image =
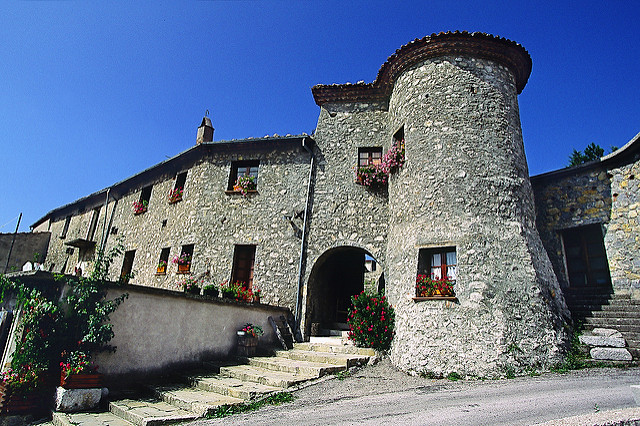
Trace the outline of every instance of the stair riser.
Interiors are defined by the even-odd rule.
[[[373,349],[365,348],[361,348],[354,346],[349,345],[337,346],[324,345],[309,343],[296,343],[294,348],[296,349],[308,351],[336,353],[349,354],[361,355],[366,356],[375,356],[375,352]]]
[[[251,400],[255,399],[259,396],[270,392],[261,393],[257,391],[253,391],[241,390],[220,385],[212,384],[211,383],[193,382],[192,385],[198,389],[216,393],[223,395],[237,398],[245,400]]]
[[[347,366],[337,366],[339,365],[322,367],[312,366],[299,366],[287,364],[282,364],[271,362],[269,362],[267,358],[262,359],[258,358],[251,358],[248,364],[258,367],[274,371],[278,371],[296,374],[300,374],[308,376],[319,377],[341,371],[345,370]]]
[[[369,357],[363,356],[329,353],[331,352],[314,352],[310,353],[294,350],[292,351],[279,351],[275,354],[278,357],[301,361],[306,361],[324,363],[341,366],[348,368],[365,364],[368,362]]]
[[[299,380],[289,380],[267,377],[240,371],[229,369],[222,367],[221,369],[221,373],[229,377],[235,378],[241,380],[255,383],[259,383],[264,385],[285,388],[285,389],[295,385],[301,382],[308,380],[308,378],[302,378]]]

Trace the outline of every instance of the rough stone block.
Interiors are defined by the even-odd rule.
[[[80,389],[65,389],[61,387],[58,387],[56,393],[56,406],[55,410],[61,412],[75,412],[93,409],[97,407],[100,401],[103,392],[101,388]]]
[[[640,385],[631,385],[630,387],[635,401],[636,403],[636,405],[640,406]]]
[[[580,343],[585,345],[597,347],[604,347],[625,348],[626,344],[624,339],[620,337],[610,337],[598,336],[580,335],[579,338]]]
[[[598,347],[591,349],[590,354],[592,359],[601,360],[626,361],[631,361],[632,357],[630,353],[627,349],[623,348],[606,348]]]
[[[611,337],[622,337],[622,334],[615,329],[605,328],[595,328],[592,330],[592,334],[596,336]]]

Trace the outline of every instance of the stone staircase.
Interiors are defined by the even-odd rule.
[[[82,425],[109,425],[113,426],[128,425],[150,426],[194,420],[213,414],[220,406],[241,404],[261,399],[279,392],[295,390],[305,383],[327,375],[343,371],[353,366],[366,364],[375,353],[372,349],[360,348],[350,345],[343,345],[340,338],[325,339],[320,343],[296,343],[293,349],[276,351],[275,356],[245,358],[240,364],[216,366],[209,364],[207,369],[186,374],[172,384],[148,386],[148,396],[141,398],[127,398],[111,401],[108,412],[98,413],[78,413],[74,414],[54,413],[52,423],[59,426]]]
[[[574,321],[582,324],[585,331],[591,331],[599,328],[616,330],[621,333],[635,362],[640,360],[640,300],[632,298],[628,295],[613,294],[610,288],[588,292],[574,293],[569,292],[565,294],[567,303],[572,313]]]

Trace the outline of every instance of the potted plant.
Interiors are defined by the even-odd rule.
[[[66,389],[80,389],[97,388],[101,387],[102,375],[97,372],[97,366],[92,365],[90,358],[85,352],[77,351],[68,353],[63,352],[63,360],[60,364],[61,368],[60,386]]]
[[[204,296],[206,296],[214,298],[218,297],[219,293],[218,287],[214,284],[208,284],[203,287],[202,292]]]
[[[190,269],[190,266],[192,258],[191,254],[182,252],[179,256],[177,255],[173,257],[172,262],[173,264],[177,264],[178,266],[178,272],[181,273],[188,273]]]
[[[157,266],[157,274],[166,274],[167,262],[168,261],[160,260]]]
[[[254,289],[253,292],[253,302],[259,304],[260,302],[261,294],[261,290],[259,289]]]
[[[263,329],[259,326],[254,325],[250,323],[246,323],[244,327],[237,332],[238,336],[238,356],[246,356],[244,357],[254,356],[256,352],[258,341],[259,336],[262,336],[264,333]]]
[[[43,378],[46,372],[44,369],[27,366],[21,366],[18,370],[10,369],[1,374],[0,389],[0,415],[11,415],[32,414],[42,408],[43,400],[43,394],[39,391],[43,384]]]
[[[169,203],[172,204],[182,200],[183,192],[183,187],[178,187],[170,190],[168,196]]]
[[[247,175],[243,175],[238,177],[233,187],[233,191],[240,192],[244,197],[250,191],[256,189],[256,182],[254,176]]]
[[[147,211],[148,206],[148,202],[147,200],[144,200],[140,201],[134,201],[133,204],[134,213],[135,215],[139,215]]]
[[[236,294],[236,289],[237,285],[233,284],[228,284],[225,280],[225,282],[221,284],[220,288],[222,295],[223,299],[224,298],[234,299]]]
[[[202,282],[190,276],[188,276],[182,280],[177,283],[178,287],[182,289],[186,293],[200,295],[201,286]]]

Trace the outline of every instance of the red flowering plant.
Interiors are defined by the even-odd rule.
[[[169,203],[175,203],[181,200],[182,200],[183,192],[183,187],[176,187],[178,188],[171,189],[169,192],[168,197]]]
[[[251,190],[255,190],[257,186],[256,184],[256,180],[254,176],[247,175],[243,175],[238,177],[236,182],[233,187],[233,191],[240,192],[244,196]]]
[[[94,373],[98,367],[92,363],[89,356],[85,352],[79,351],[74,351],[69,353],[65,352],[62,352],[63,360],[60,364],[61,372],[65,379],[69,378],[70,375],[75,374],[85,374]]]
[[[134,214],[137,215],[141,214],[147,211],[148,206],[149,202],[146,200],[142,200],[144,201],[134,201],[133,204]]]
[[[176,284],[180,288],[186,293],[195,294],[200,294],[201,287],[202,287],[204,282],[195,278],[191,276],[187,276]]]
[[[220,287],[223,297],[224,298],[230,298],[234,299],[238,301],[247,302],[252,302],[254,298],[254,294],[252,289],[248,288],[244,282],[240,281],[237,281],[231,285],[226,282],[222,283]]]
[[[394,335],[394,323],[395,315],[394,310],[385,297],[377,294],[365,291],[351,297],[352,302],[352,306],[349,310],[348,319],[347,321],[350,328],[349,335],[349,339],[354,341],[356,346],[365,347],[370,347],[374,349],[383,351],[389,349]]]
[[[451,281],[447,278],[437,279],[435,280],[424,274],[419,274],[416,279],[416,297],[430,297],[435,295],[446,296],[454,296],[453,285]]]
[[[405,163],[405,149],[404,140],[396,140],[391,146],[388,151],[384,154],[379,163],[356,168],[356,182],[361,185],[371,188],[375,188],[383,186],[387,184],[389,175],[397,171]]]
[[[258,337],[263,335],[264,333],[263,329],[259,326],[254,325],[250,323],[247,323],[240,331],[245,333],[245,335],[254,337]]]

